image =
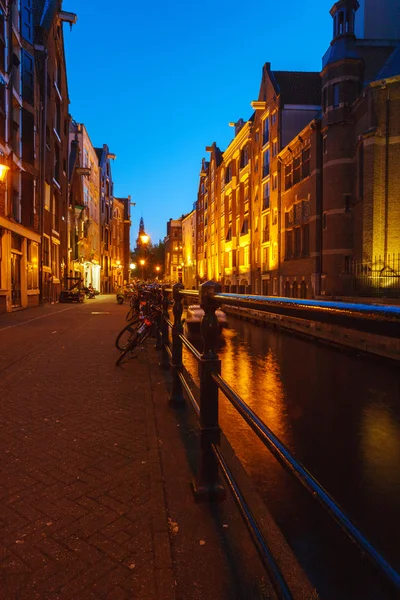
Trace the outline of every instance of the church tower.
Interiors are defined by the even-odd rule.
[[[355,24],[355,14],[359,6],[358,0],[340,0],[333,5],[330,13],[333,19],[333,37],[330,46],[323,59],[323,66],[321,74],[322,84],[323,187],[322,194],[323,201],[321,230],[322,240],[322,293],[334,295],[340,287],[340,276],[345,270],[345,264],[353,254],[353,243],[352,202],[354,194],[352,173],[354,169],[354,129],[352,111],[352,105],[359,95],[362,88],[363,76],[363,62],[357,51],[354,32]],[[330,273],[326,278],[324,273]]]

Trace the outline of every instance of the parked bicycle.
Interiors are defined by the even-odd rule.
[[[148,306],[149,309],[148,314],[144,314],[140,316],[138,322],[128,324],[120,333],[117,337],[116,342],[116,347],[122,351],[115,363],[116,366],[120,365],[122,361],[128,353],[133,353],[136,348],[144,343],[147,338],[151,333],[158,319],[158,315],[162,312],[160,307],[154,304]]]

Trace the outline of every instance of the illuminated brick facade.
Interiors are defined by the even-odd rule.
[[[394,21],[397,6],[388,0],[379,20],[379,39],[356,39],[354,32],[358,0],[339,0],[330,11],[333,21],[333,38],[325,55],[321,73],[273,71],[268,62],[263,67],[259,95],[251,104],[254,111],[249,120],[234,122],[235,137],[223,153],[215,143],[205,148],[209,155],[202,163],[196,208],[197,282],[214,279],[228,292],[312,298],[318,296],[353,296],[359,292],[357,269],[362,262],[362,270],[371,280],[378,279],[367,294],[372,296],[382,284],[381,274],[385,274],[385,282],[399,278],[400,233],[400,27]],[[371,36],[373,0],[363,0],[362,28]]]

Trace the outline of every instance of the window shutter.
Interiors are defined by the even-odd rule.
[[[32,3],[33,0],[21,0],[21,29],[22,37],[28,42],[32,44],[33,42],[33,26]]]

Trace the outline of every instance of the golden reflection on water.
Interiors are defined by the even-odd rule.
[[[270,347],[265,356],[253,356],[248,342],[238,338],[237,333],[234,329],[225,329],[223,333],[224,343],[219,349],[219,356],[221,360],[222,376],[272,431],[276,435],[286,444],[291,445],[291,435],[286,404],[286,396],[281,376],[278,360],[274,350]],[[220,406],[220,423],[221,427],[242,463],[251,475],[257,472],[258,478],[262,471],[264,475],[274,465],[274,479],[280,479],[279,473],[283,471],[278,465],[270,453],[224,395],[220,392],[219,396]],[[183,362],[198,385],[197,368],[197,362],[185,348]]]
[[[400,426],[395,420],[386,406],[374,403],[364,407],[360,427],[360,452],[363,463],[364,478],[372,493],[377,490],[381,493],[390,493],[396,485],[400,491],[400,471],[393,470],[393,465],[400,465]]]
[[[282,383],[278,361],[273,349],[269,348],[265,356],[252,356],[248,342],[238,339],[236,331],[232,329],[224,330],[225,344],[220,353],[222,361],[222,376],[272,431],[276,435],[287,444],[291,435],[288,426],[285,391]],[[269,468],[276,461],[227,399],[220,393],[220,421],[222,429],[242,462],[250,473],[256,472],[260,473],[260,463]]]

